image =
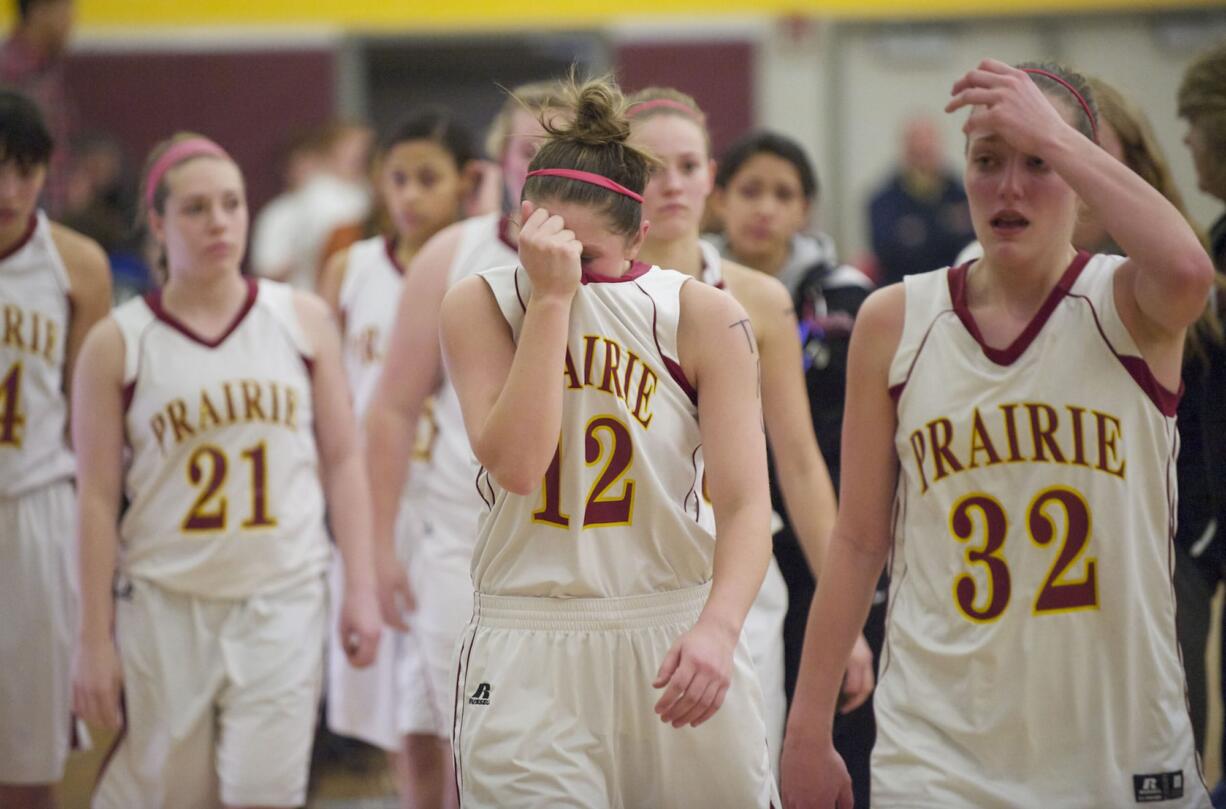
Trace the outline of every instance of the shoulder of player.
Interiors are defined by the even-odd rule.
[[[327,303],[339,310],[341,292],[350,268],[350,259],[351,245],[335,252],[327,260],[320,274],[316,287],[317,294]]]
[[[905,284],[895,283],[876,290],[869,295],[861,306],[854,326],[853,341],[865,343],[875,352],[879,351],[886,357],[892,357],[901,339],[904,324],[906,307],[906,295]]]
[[[773,314],[791,308],[791,297],[786,288],[777,278],[725,259],[721,267],[727,290],[752,314],[759,310],[764,314]]]
[[[110,275],[108,258],[102,247],[94,240],[58,223],[50,222],[50,233],[52,241],[63,262],[68,274],[71,288],[74,294],[99,294],[99,287],[104,285],[109,286]]]
[[[125,352],[125,339],[118,321],[113,314],[102,318],[91,327],[81,347],[76,365],[79,373],[92,373],[102,377],[112,376],[118,378],[122,378]]]
[[[336,320],[332,311],[321,297],[314,293],[301,290],[292,290],[292,301],[294,312],[298,320],[298,324],[312,348],[318,348],[329,333],[335,334],[337,329]]]
[[[425,242],[411,262],[409,272],[420,271],[430,272],[432,267],[435,271],[445,271],[449,270],[465,234],[469,220],[461,220],[445,227]]]
[[[730,324],[749,318],[745,307],[730,292],[718,289],[709,285],[695,281],[683,284],[680,294],[680,302],[682,314],[681,325],[683,329],[701,331],[705,328],[717,326],[723,328]]]

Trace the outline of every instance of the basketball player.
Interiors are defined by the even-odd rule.
[[[442,343],[475,454],[483,466],[476,481],[487,506],[473,560],[474,616],[460,648],[454,745],[463,806],[767,807],[774,791],[757,680],[740,631],[768,562],[768,495],[757,386],[757,349],[744,311],[730,296],[681,274],[635,261],[648,227],[641,207],[651,159],[627,144],[629,129],[620,92],[611,84],[595,81],[570,88],[569,123],[545,122],[551,137],[534,159],[524,188],[518,262],[460,282],[447,294],[442,311]],[[717,544],[702,523],[702,457],[721,538]]]
[[[121,306],[86,338],[74,384],[73,435],[78,451],[83,623],[74,682],[75,709],[86,721],[123,732],[106,763],[94,799],[94,807],[215,807],[299,806],[305,798],[309,754],[322,673],[326,624],[324,494],[326,490],[334,535],[346,562],[347,589],[339,629],[354,665],[366,665],[375,657],[379,624],[368,538],[369,524],[364,475],[343,375],[339,341],[322,301],[277,282],[249,280],[239,274],[248,223],[242,174],[220,146],[199,135],[180,134],[153,149],[142,185],[148,225],[162,247],[168,281],[163,288]],[[116,530],[121,487],[130,504]],[[118,561],[119,585],[111,595]]]
[[[633,142],[660,160],[662,165],[653,172],[644,193],[644,215],[651,224],[640,259],[664,267],[668,267],[729,291],[749,314],[762,359],[763,408],[768,438],[780,485],[811,569],[819,573],[836,507],[833,488],[815,438],[808,405],[796,318],[789,293],[776,279],[723,259],[717,249],[699,239],[700,220],[712,185],[714,168],[703,114],[691,97],[672,89],[650,88],[633,95],[629,109]],[[776,763],[781,746],[785,716],[783,627],[788,595],[782,572],[772,556],[764,584],[746,620],[746,634],[763,688],[768,736]],[[868,698],[873,682],[871,650],[861,638],[852,657],[844,694],[844,711],[852,710]]]
[[[444,110],[428,110],[409,117],[391,132],[378,149],[376,181],[391,234],[360,241],[334,256],[322,274],[320,293],[340,320],[345,370],[359,425],[371,400],[383,363],[404,277],[404,269],[428,239],[457,220],[474,184],[476,156],[469,132]],[[407,781],[403,736],[424,734],[434,741],[435,724],[417,645],[389,626],[382,634],[376,663],[366,669],[354,669],[340,645],[329,646],[327,712],[331,731],[360,739],[388,751],[403,795],[410,795],[415,786]],[[396,529],[396,557],[407,560],[413,552],[418,538],[401,519]],[[421,442],[413,455],[418,462],[428,463],[436,431],[430,418],[422,418]],[[332,570],[333,587],[341,585],[343,569],[336,563]],[[406,491],[401,502],[421,500]],[[420,496],[420,477],[411,476]],[[403,516],[419,505],[406,505]]]
[[[78,593],[72,530],[75,508],[72,453],[67,441],[69,380],[87,330],[107,312],[110,300],[110,277],[105,256],[98,244],[48,219],[38,206],[53,148],[53,141],[35,104],[17,93],[0,90],[0,311],[5,325],[0,335],[0,523],[5,527],[0,556],[0,658],[7,662],[0,673],[0,806],[22,809],[53,806],[53,785],[62,777],[71,734],[71,653],[76,630]]]
[[[1175,420],[1185,330],[1204,310],[1213,268],[1186,220],[1158,191],[1096,144],[1096,113],[1084,78],[1056,65],[1016,68],[988,59],[956,82],[947,112],[968,107],[966,189],[984,258],[968,265],[920,274],[875,293],[862,308],[851,345],[841,511],[809,622],[809,638],[785,743],[782,778],[788,807],[850,807],[847,775],[829,740],[830,720],[842,671],[841,655],[850,649],[891,544],[891,506],[897,515],[886,648],[876,697],[878,736],[873,755],[873,800],[881,806],[938,807],[1038,806],[1047,807],[1210,806],[1196,759],[1176,641],[1172,569]],[[1128,257],[1083,254],[1070,246],[1080,203],[1091,208]]]
[[[375,507],[376,546],[385,620],[404,628],[403,605],[413,603],[412,630],[405,638],[425,671],[417,688],[425,691],[427,728],[405,737],[410,790],[407,804],[424,807],[454,805],[455,795],[450,743],[455,683],[454,648],[472,613],[471,561],[482,504],[473,484],[477,469],[464,427],[458,399],[442,366],[438,338],[440,306],[448,287],[471,273],[517,261],[514,225],[503,215],[491,214],[468,219],[446,228],[424,245],[411,264],[400,301],[384,367],[367,416],[367,458]],[[562,104],[557,83],[549,82],[519,87],[492,124],[487,145],[489,155],[498,161],[508,197],[518,200],[531,159],[545,134],[534,115]],[[408,469],[418,422],[429,406],[432,435],[430,458]],[[398,524],[419,537],[407,569],[394,555],[393,527]],[[414,496],[409,504],[399,497],[408,474]]]

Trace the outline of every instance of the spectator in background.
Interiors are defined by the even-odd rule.
[[[44,191],[44,207],[51,216],[58,216],[64,211],[67,156],[63,147],[70,142],[72,123],[65,82],[62,56],[70,38],[74,13],[74,0],[16,0],[17,24],[8,40],[0,48],[0,86],[15,90],[29,96],[40,109],[54,142],[60,146],[52,155]]]
[[[902,165],[871,198],[869,214],[872,246],[880,269],[879,283],[885,285],[899,281],[907,274],[927,271],[949,265],[968,242],[974,240],[965,193],[957,176],[944,163],[940,136],[936,125],[929,117],[910,118],[902,130]]]
[[[337,228],[344,226],[362,226],[369,212],[371,201],[367,172],[373,135],[366,126],[345,122],[337,122],[326,126],[313,135],[291,145],[287,153],[286,172],[287,191],[262,210],[256,223],[252,249],[252,268],[255,274],[289,283],[299,289],[313,290],[323,261],[325,243]]]
[[[1200,190],[1226,203],[1226,44],[1220,44],[1202,55],[1188,67],[1178,91],[1178,113],[1189,124],[1184,140],[1193,156]],[[1216,220],[1210,231],[1210,254],[1219,272],[1226,272],[1226,212]]]
[[[800,145],[788,137],[761,131],[742,138],[725,153],[716,174],[712,208],[724,222],[726,235],[712,239],[725,257],[777,277],[787,289],[796,311],[811,418],[819,447],[837,487],[839,481],[847,354],[852,326],[860,306],[871,290],[871,282],[859,270],[838,263],[832,241],[824,233],[814,237],[803,232],[819,188],[815,168]],[[790,701],[794,689],[815,582],[792,525],[779,518],[774,536],[774,552],[788,589],[788,605],[784,622],[785,690]],[[856,806],[870,805],[869,758],[876,734],[871,697],[864,705],[843,711],[835,718],[834,741],[851,774]],[[874,675],[883,637],[887,582],[883,575],[864,629],[864,643],[858,641],[853,660],[871,655]],[[785,512],[777,462],[772,454],[771,475],[772,506],[778,515]]]

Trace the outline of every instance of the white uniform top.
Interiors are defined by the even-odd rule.
[[[907,277],[904,333],[888,374],[899,417],[895,444],[900,461],[889,620],[876,701],[878,738],[874,753],[874,798],[883,805],[1101,807],[1176,799],[1161,806],[1209,806],[1197,766],[1176,637],[1171,548],[1174,516],[1177,395],[1165,391],[1151,374],[1114,306],[1113,279],[1121,257],[1079,255],[1032,321],[1008,350],[986,347],[966,305],[966,266]]]
[[[444,374],[439,387],[434,394],[432,411],[435,435],[428,467],[426,485],[429,498],[433,501],[472,510],[475,515],[483,506],[475,485],[478,468],[467,434],[458,397],[450,379]],[[461,225],[462,233],[449,271],[448,288],[467,276],[497,267],[518,262],[518,252],[507,240],[505,233],[506,221],[496,213],[466,219]],[[454,551],[462,553],[466,565],[471,556],[475,536],[454,537],[460,544]]]
[[[611,597],[641,595],[700,585],[712,577],[714,538],[699,522],[703,508],[696,457],[701,445],[694,394],[676,362],[680,291],[688,276],[638,263],[621,279],[601,279],[587,274],[571,305],[565,368],[560,453],[538,490],[524,497],[504,491],[485,470],[478,480],[489,510],[483,518],[473,560],[473,582],[478,591],[486,594],[558,597]],[[517,340],[532,290],[526,272],[513,266],[482,272]]]
[[[389,337],[394,323],[404,279],[404,270],[394,258],[392,242],[380,236],[353,243],[348,249],[346,271],[339,294],[344,333],[343,362],[350,391],[353,395],[355,415],[360,423],[374,394],[387,351]]]
[[[125,303],[113,313],[125,340],[126,437],[131,452],[124,485],[130,506],[121,523],[122,571],[174,591],[209,598],[241,598],[278,591],[322,574],[329,557],[314,429],[310,364],[313,353],[299,325],[291,287],[274,282],[248,280],[248,300],[222,338],[208,342],[162,309],[159,291]]]
[[[68,273],[52,239],[50,222],[41,210],[32,220],[28,234],[0,260],[0,313],[3,319],[0,335],[0,497],[15,497],[48,484],[74,476],[74,460],[66,441],[67,406],[62,386],[70,317]]]

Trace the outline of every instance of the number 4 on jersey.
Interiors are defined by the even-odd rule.
[[[15,362],[0,382],[0,446],[10,446],[18,449],[22,446],[23,428],[26,423],[26,416],[21,407],[21,387],[23,367],[21,362]]]

